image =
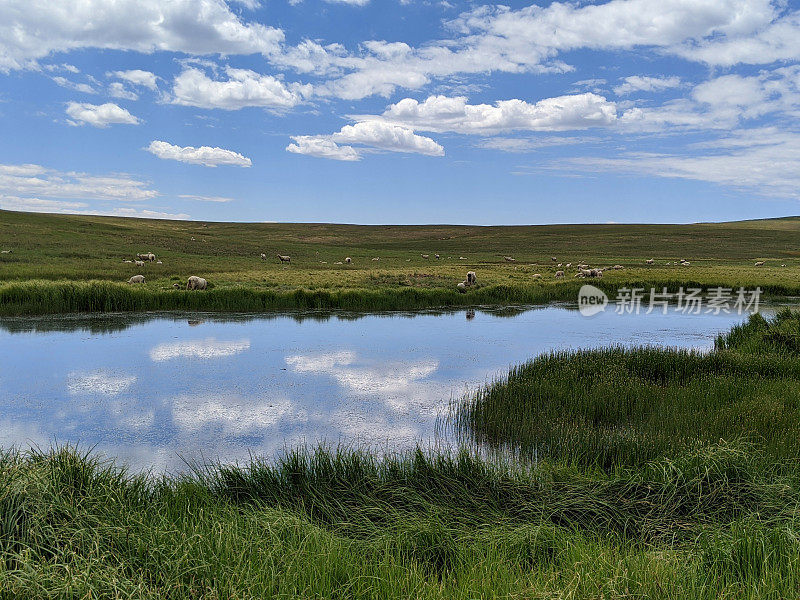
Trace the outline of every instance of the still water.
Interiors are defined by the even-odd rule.
[[[671,311],[667,314],[618,315],[611,311],[587,318],[568,306],[357,315],[344,313],[229,316],[173,314],[74,316],[0,319],[0,447],[24,447],[71,443],[97,451],[136,470],[181,471],[192,461],[245,462],[251,454],[271,456],[289,446],[318,443],[360,445],[386,451],[448,441],[437,439],[437,417],[445,414],[451,401],[506,373],[508,367],[550,350],[612,345],[658,345],[710,349],[715,336],[746,318],[735,314],[686,315]]]

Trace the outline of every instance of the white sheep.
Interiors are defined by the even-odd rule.
[[[181,285],[178,283],[174,283],[173,286],[174,289],[179,290],[181,289]]]
[[[551,257],[551,261],[554,262],[558,261],[557,260],[557,258],[555,257]]]
[[[459,260],[467,260],[467,258],[462,256],[461,257],[460,255]]]
[[[267,259],[267,255],[265,253],[261,253],[260,255],[261,259],[265,261]]]
[[[189,290],[205,290],[207,287],[207,283],[206,279],[196,276],[190,276],[188,279],[186,289]]]
[[[3,250],[1,251],[0,252],[2,254],[9,254],[13,252],[10,250]]]
[[[379,257],[376,257],[372,258],[372,261],[379,261],[380,259]]]
[[[136,275],[132,277],[128,280],[128,284],[133,284],[144,283],[145,279],[143,275]]]
[[[158,265],[162,265],[163,263],[163,262],[159,260],[160,261],[156,261],[157,266]]]
[[[569,268],[571,267],[571,263],[567,263],[565,266],[565,268]]]
[[[556,278],[560,278],[564,277],[565,274],[563,270],[558,270],[560,271],[556,271],[555,276]]]
[[[135,264],[138,267],[142,267],[144,266],[144,262],[141,260],[137,260],[136,259]]]
[[[156,257],[154,253],[149,253],[145,256],[147,256],[147,260],[150,262],[154,262],[156,259]]]
[[[440,255],[438,254],[433,255],[435,256],[435,259],[440,259]]]
[[[536,273],[532,275],[532,279],[541,279],[542,277],[542,275],[538,273]]]
[[[476,274],[474,271],[469,271],[467,274],[467,280],[466,278],[467,285],[474,285],[477,283]]]
[[[649,265],[653,265],[655,261],[651,258],[652,259],[648,259],[644,262]]]
[[[350,257],[346,257],[344,262],[347,264],[351,264],[352,260]]]
[[[466,293],[467,289],[467,283],[462,281],[458,283],[456,287],[457,287],[458,291],[462,293]]]
[[[505,256],[503,257],[506,262],[516,262],[516,261],[513,257],[507,256]]]
[[[427,254],[421,254],[422,258],[427,259],[429,258],[429,255]]]
[[[759,267],[764,265],[765,263],[765,261],[757,261],[754,266]]]
[[[281,255],[279,254],[277,255],[280,261],[281,262],[285,262],[290,263],[291,261],[291,257],[286,255]]]

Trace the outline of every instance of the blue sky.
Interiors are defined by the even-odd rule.
[[[777,0],[612,0],[608,2],[507,2],[503,5],[425,0],[58,0],[0,0],[0,209],[237,221],[510,224],[570,222],[683,222],[800,215],[800,3]]]

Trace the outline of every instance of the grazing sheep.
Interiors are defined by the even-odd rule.
[[[350,257],[346,257],[344,261],[347,264],[351,264],[352,260]]]
[[[536,273],[532,275],[532,279],[541,279],[542,277],[542,275],[538,273]]]
[[[560,278],[564,277],[565,274],[563,270],[558,270],[560,271],[556,271],[555,276],[556,278]]]
[[[280,261],[281,262],[285,262],[289,263],[291,262],[291,258],[290,256],[282,255],[279,254],[277,255]]]
[[[576,279],[577,278],[583,278],[586,276],[584,272],[581,270],[575,274]]]
[[[435,259],[440,259],[440,255],[438,254],[433,255],[435,256]]]
[[[207,283],[206,279],[200,277],[194,276],[190,276],[188,279],[186,289],[189,290],[205,290],[207,287]]]
[[[689,261],[685,261],[680,264],[683,266],[690,266],[691,263]]]
[[[147,256],[147,260],[150,262],[155,262],[156,258],[156,255],[153,253],[149,253],[145,256]]]
[[[503,257],[506,262],[516,262],[514,258],[509,256],[505,256]]]
[[[0,253],[5,254],[9,254],[13,252],[10,250],[3,250],[1,251],[0,252]]]
[[[462,256],[461,257],[460,255],[459,260],[467,260],[467,258]]]
[[[613,270],[621,270],[625,268],[621,265],[617,264],[612,267]]]
[[[429,258],[429,255],[427,254],[421,254],[422,258],[427,259]]]
[[[786,267],[786,264],[781,264],[781,267]]]
[[[378,257],[374,257],[376,258],[372,258],[372,261],[378,261],[381,259]]]
[[[467,274],[467,280],[466,278],[467,285],[474,285],[477,283],[476,274],[474,271],[469,271]]]
[[[759,267],[764,265],[766,263],[763,261],[757,261],[754,266]]]
[[[467,283],[465,282],[459,282],[456,287],[457,287],[458,291],[462,293],[466,293],[467,289]]]
[[[569,268],[571,267],[571,263],[567,263],[565,266],[565,268]]]
[[[179,290],[181,289],[181,285],[178,283],[174,283],[173,286],[173,288]]]
[[[559,268],[563,266],[563,263],[559,263],[558,262],[557,267],[559,267]]]
[[[265,253],[261,253],[260,256],[262,260],[266,260],[267,259],[267,255]]]
[[[343,264],[342,261],[337,261],[333,263],[336,265],[341,265]]]
[[[554,262],[558,261],[557,260],[557,258],[555,257],[551,257],[551,261]]]
[[[159,260],[160,261],[156,261],[156,264],[161,265],[163,264],[163,262]]]
[[[142,267],[144,266],[144,262],[141,260],[138,260],[134,262],[137,267]]]
[[[128,280],[128,284],[133,284],[144,283],[145,279],[143,275],[136,275],[132,277]]]
[[[653,265],[654,263],[654,259],[650,258],[652,259],[648,259],[644,262],[649,265]]]
[[[124,263],[133,264],[133,261],[131,260],[125,260],[123,261]]]

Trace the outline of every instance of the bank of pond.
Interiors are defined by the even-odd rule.
[[[800,400],[800,316],[786,309],[768,318],[757,315],[718,337],[711,351],[645,348],[613,348],[547,353],[511,371],[508,377],[452,402],[454,430],[473,443],[452,450],[412,449],[383,456],[351,447],[288,448],[277,458],[254,458],[240,465],[198,461],[180,475],[132,473],[77,447],[5,452],[0,458],[0,590],[15,597],[244,598],[545,598],[787,598],[800,594],[800,450],[797,444]]]

